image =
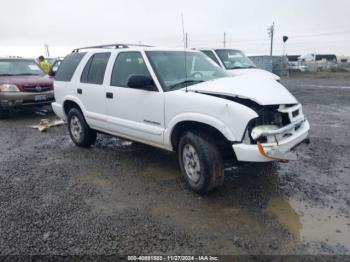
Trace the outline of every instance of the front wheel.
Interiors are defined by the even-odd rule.
[[[89,147],[96,141],[97,133],[89,127],[85,120],[85,119],[80,110],[74,108],[69,111],[68,116],[68,127],[71,139],[77,146],[84,147]]]
[[[224,167],[222,157],[213,139],[206,135],[201,133],[186,132],[180,139],[178,149],[178,157],[181,170],[185,180],[190,189],[197,193],[202,194],[208,193],[217,187],[222,185],[224,180]]]

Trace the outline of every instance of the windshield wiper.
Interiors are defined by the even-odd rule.
[[[236,66],[238,67],[233,67],[228,69],[246,69],[257,68],[254,66],[246,66],[240,67]]]
[[[169,86],[169,89],[173,89],[180,86],[184,85],[186,86],[195,84],[200,83],[205,81],[201,80],[185,80],[183,81],[182,81],[173,85]]]
[[[247,67],[241,67],[238,66],[229,68],[230,69],[243,69]]]
[[[14,76],[14,74],[0,74],[0,76]]]

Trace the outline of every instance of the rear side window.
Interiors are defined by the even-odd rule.
[[[118,56],[114,64],[111,81],[111,85],[121,87],[127,87],[128,80],[131,75],[146,75],[151,77],[143,58],[140,52],[121,52]]]
[[[92,56],[91,56],[84,69],[81,76],[81,83],[99,84],[99,85],[103,84],[103,80],[104,78],[105,72],[110,55],[110,53],[97,53]]]
[[[73,53],[69,55],[65,57],[65,58],[59,67],[57,72],[55,76],[55,80],[58,81],[63,81],[67,82],[71,80],[77,67],[82,59],[86,53]]]
[[[208,50],[201,50],[203,53],[213,60],[216,64],[220,65],[219,62],[212,51]]]

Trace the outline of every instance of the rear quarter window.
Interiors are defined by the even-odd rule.
[[[72,53],[64,58],[64,59],[59,67],[55,77],[56,82],[57,81],[63,81],[67,82],[71,81],[77,67],[82,59],[85,55],[87,53]]]

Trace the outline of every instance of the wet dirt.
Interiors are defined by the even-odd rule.
[[[34,111],[14,113],[9,120],[0,120],[0,254],[206,254],[350,254],[350,191],[350,141],[350,90],[337,88],[337,86],[350,86],[350,78],[320,78],[288,78],[282,81],[303,105],[303,109],[311,124],[310,145],[299,149],[302,159],[296,162],[269,164],[249,164],[227,169],[224,186],[207,196],[200,196],[189,191],[182,180],[175,154],[139,144],[99,134],[96,144],[90,149],[77,148],[71,141],[65,125],[48,129],[44,134],[27,127],[44,117],[54,119],[54,114],[38,115]]]

